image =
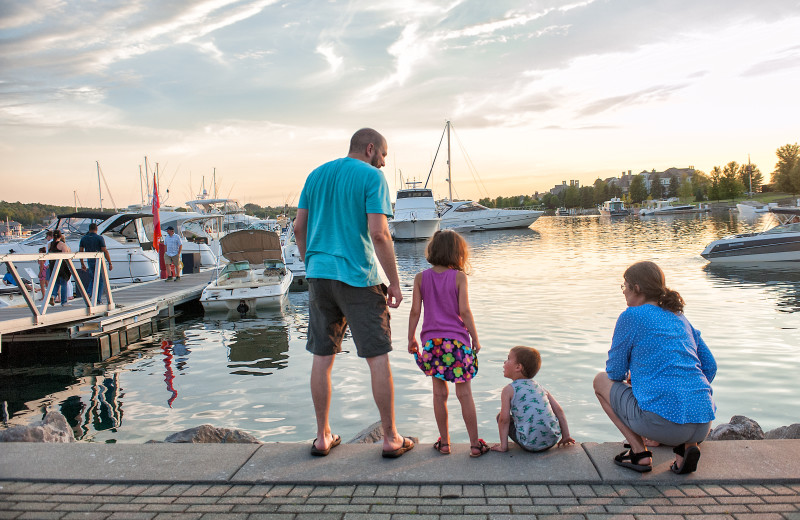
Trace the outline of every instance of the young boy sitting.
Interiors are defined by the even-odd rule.
[[[500,443],[492,446],[491,450],[503,452],[508,451],[508,439],[510,438],[524,449],[533,452],[544,451],[555,445],[562,446],[570,445],[576,443],[569,434],[567,422],[562,408],[549,392],[532,378],[537,374],[541,366],[541,356],[535,348],[520,346],[512,348],[503,366],[503,375],[513,381],[503,389],[501,396],[501,410],[497,417],[500,439]]]

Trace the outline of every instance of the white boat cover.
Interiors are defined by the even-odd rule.
[[[246,261],[254,266],[261,264],[267,260],[283,261],[280,239],[276,232],[257,229],[248,229],[229,233],[220,239],[222,254],[229,262]]]

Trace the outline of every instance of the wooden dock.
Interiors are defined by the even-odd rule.
[[[58,304],[49,307],[43,316],[35,316],[27,306],[0,309],[0,354],[13,350],[16,354],[33,344],[57,342],[66,348],[69,344],[91,351],[96,350],[101,360],[116,355],[129,344],[148,336],[155,330],[154,321],[174,316],[174,308],[179,305],[199,299],[203,289],[212,280],[213,270],[182,275],[179,282],[159,280],[129,285],[112,290],[114,306],[100,305],[90,308],[78,295],[65,306]]]

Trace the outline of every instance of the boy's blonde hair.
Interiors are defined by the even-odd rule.
[[[516,346],[511,349],[511,351],[517,362],[522,365],[522,373],[525,378],[530,379],[534,377],[539,372],[541,365],[541,356],[537,349],[532,347]]]

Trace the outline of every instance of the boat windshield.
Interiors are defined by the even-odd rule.
[[[471,201],[460,206],[455,209],[456,212],[467,212],[487,210],[488,208],[477,203]]]
[[[793,233],[800,232],[800,222],[795,222],[774,227],[764,232],[764,234],[770,234]]]
[[[398,199],[406,198],[423,197],[427,197],[432,198],[432,190],[426,189],[419,189],[413,190],[406,190],[398,191],[397,196]]]
[[[224,274],[237,272],[246,271],[250,270],[250,266],[249,262],[245,261],[238,261],[236,262],[232,262],[227,264],[224,268],[221,274],[224,275]]]

